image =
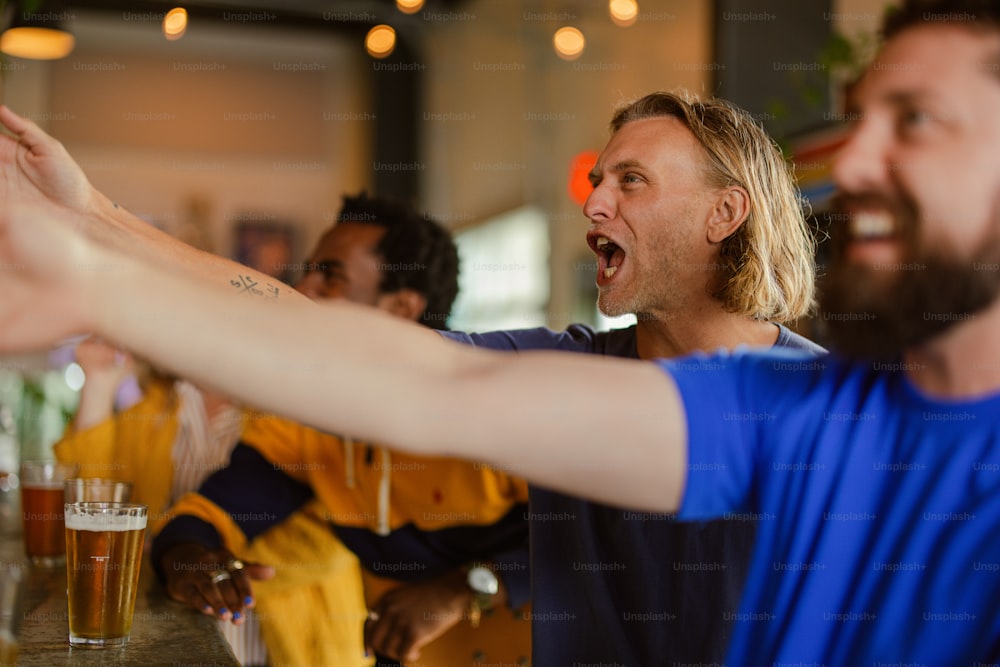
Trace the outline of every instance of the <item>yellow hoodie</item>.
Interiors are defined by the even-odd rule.
[[[307,504],[281,524],[248,543],[225,545],[242,559],[275,566],[277,573],[273,580],[255,583],[256,613],[272,667],[352,667],[372,664],[363,657],[362,623],[366,615],[358,561],[329,529],[318,503]],[[79,463],[82,477],[110,477],[133,482],[133,501],[147,505],[153,532],[163,523],[169,505],[173,472],[171,453],[177,430],[177,399],[169,382],[152,382],[139,403],[100,424],[80,432],[71,427],[53,449],[59,461]]]
[[[283,523],[285,517],[302,505],[318,501],[331,528],[359,557],[366,572],[366,597],[374,601],[388,588],[402,583],[426,580],[477,560],[491,560],[505,574],[513,574],[524,582],[520,593],[510,595],[515,611],[500,608],[485,616],[477,629],[465,620],[423,649],[418,665],[441,666],[485,664],[522,665],[530,664],[530,623],[524,605],[527,595],[527,485],[523,481],[487,466],[454,459],[411,456],[340,438],[274,416],[254,415],[233,455],[228,469],[219,472],[195,494],[184,495],[170,513],[180,518],[163,529],[163,540],[182,540],[211,528],[225,544],[240,545],[250,535]]]

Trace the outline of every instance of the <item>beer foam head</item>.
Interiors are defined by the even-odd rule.
[[[145,512],[124,514],[98,509],[83,509],[67,506],[65,516],[65,525],[67,529],[89,531],[111,531],[120,532],[144,529],[147,523],[147,518]]]

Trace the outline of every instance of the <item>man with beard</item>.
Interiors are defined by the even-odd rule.
[[[589,176],[594,188],[583,210],[590,222],[586,237],[598,260],[599,308],[608,315],[636,314],[638,325],[601,334],[578,324],[561,333],[544,328],[470,335],[444,334],[471,346],[505,350],[551,350],[646,359],[674,357],[701,351],[772,345],[817,354],[823,350],[779,324],[804,316],[813,305],[814,247],[788,166],[772,140],[747,113],[719,99],[698,100],[683,94],[657,92],[622,106],[611,121],[612,136]],[[700,522],[680,522],[663,513],[638,513],[537,487],[531,491],[531,584],[534,662],[546,665],[601,662],[633,665],[718,662],[723,660],[749,565],[757,518],[745,515]],[[373,604],[365,630],[367,644],[386,656],[415,659],[421,645],[459,619],[457,612],[470,607],[471,592],[464,578],[444,576],[431,593],[425,582],[399,587]],[[280,517],[290,504],[273,500],[291,479],[271,460],[229,470],[227,491],[213,490],[215,503],[244,515]],[[2,119],[15,130],[25,129],[23,142],[52,155],[51,139],[5,111]],[[165,546],[177,538],[167,528],[152,551],[165,571],[200,572],[197,568],[173,564]],[[268,448],[300,456],[301,448],[279,446],[307,430],[271,429]],[[225,585],[225,606],[213,598],[210,606],[240,613],[243,599]],[[437,527],[422,538],[433,555],[441,553],[445,531]],[[497,553],[494,562],[478,564],[512,577],[510,554],[504,563]],[[238,493],[250,476],[271,495]],[[506,591],[501,586],[496,597],[473,598],[472,604],[498,606]],[[313,462],[284,461],[292,470]],[[330,472],[339,466],[329,460],[320,468]],[[436,556],[423,559],[422,566],[436,564]],[[383,540],[376,551],[383,554],[389,543]]]
[[[908,1],[886,24],[887,43],[851,93],[851,114],[859,119],[834,169],[839,199],[840,253],[824,297],[840,303],[860,289],[865,318],[833,318],[844,352],[821,361],[791,353],[742,352],[651,363],[540,353],[513,356],[478,352],[349,308],[309,309],[278,301],[243,340],[239,325],[259,312],[253,305],[87,241],[69,229],[66,212],[33,205],[6,210],[0,256],[4,263],[1,346],[12,349],[44,344],[74,331],[96,329],[183,373],[297,418],[422,453],[457,455],[490,462],[552,489],[689,520],[746,512],[760,519],[753,560],[727,661],[731,664],[926,665],[990,664],[1000,660],[1000,544],[995,535],[1000,513],[1000,285],[995,273],[1000,218],[1000,6],[983,0]],[[897,341],[870,341],[869,323],[891,315],[890,304],[920,271],[938,271],[948,279],[965,281],[950,303],[939,300],[941,277],[919,280],[924,302],[899,315],[899,323],[879,330],[903,332]],[[244,353],[280,336],[295,343],[280,351],[282,361],[311,369],[286,385],[266,383],[272,361],[255,361]],[[156,289],[160,297],[152,313],[171,313],[171,321],[126,316]],[[195,327],[223,307],[232,315],[194,334]],[[118,267],[119,276],[80,269],[93,265]],[[365,379],[345,388],[336,379],[346,372]],[[384,419],[386,401],[394,406],[393,420]],[[887,362],[876,356],[900,346]]]

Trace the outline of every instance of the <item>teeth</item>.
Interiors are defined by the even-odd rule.
[[[605,237],[598,237],[595,243],[596,247],[599,248],[603,247],[609,243],[611,242]]]
[[[890,236],[893,231],[893,219],[888,213],[860,212],[851,217],[850,222],[850,231],[853,236],[859,238],[869,238],[886,236]]]
[[[604,271],[604,277],[606,278],[610,278],[615,274],[618,269],[618,267],[607,267]]]

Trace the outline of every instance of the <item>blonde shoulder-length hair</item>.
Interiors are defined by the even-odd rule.
[[[807,315],[815,306],[815,237],[806,222],[802,203],[789,165],[774,141],[746,111],[718,98],[701,100],[685,92],[654,92],[617,109],[611,123],[612,134],[631,121],[665,116],[678,118],[692,133],[707,153],[707,181],[713,187],[740,186],[749,194],[750,214],[739,228],[721,243],[719,257],[721,276],[713,292],[728,311],[761,320],[788,322]]]

